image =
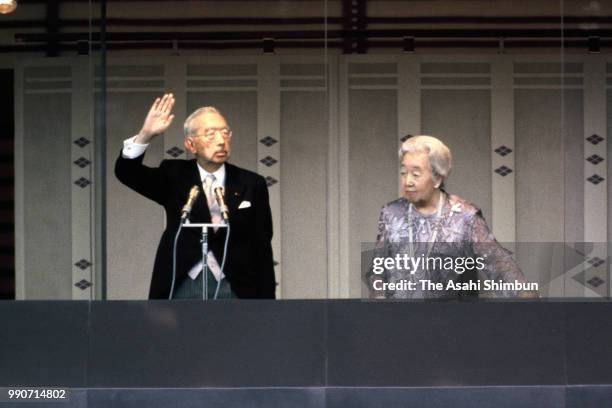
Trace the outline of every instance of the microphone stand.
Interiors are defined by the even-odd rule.
[[[176,233],[173,246],[172,271],[172,281],[170,291],[169,299],[172,299],[176,277],[176,255],[178,239],[183,227],[190,227],[201,228],[202,270],[202,300],[208,300],[208,228],[227,228],[227,231],[221,268],[221,273],[223,273],[224,266],[226,258],[227,247],[229,236],[229,224],[227,214],[227,208],[223,201],[223,190],[220,188],[215,190],[216,197],[220,204],[225,208],[224,217],[226,224],[200,223],[191,223],[189,218],[192,206],[199,193],[199,187],[195,185],[190,189],[189,197],[187,204],[183,207],[179,227]],[[220,275],[215,292],[214,299],[218,298],[217,297],[221,282],[223,278]]]
[[[208,267],[207,263],[208,255],[208,228],[225,228],[229,227],[225,224],[201,223],[190,223],[188,217],[182,225],[183,227],[194,228],[201,228],[202,260],[202,273],[203,289],[202,300],[208,300]]]

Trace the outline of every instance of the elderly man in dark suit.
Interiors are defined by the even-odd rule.
[[[220,297],[257,298],[275,298],[275,281],[271,243],[272,235],[272,219],[266,182],[262,176],[227,163],[231,153],[232,132],[226,120],[216,108],[208,107],[198,109],[187,118],[184,125],[186,149],[195,155],[195,160],[163,160],[158,168],[143,166],[144,151],[152,139],[164,133],[174,119],[172,112],[174,98],[172,94],[166,94],[156,99],[147,115],[142,128],[137,135],[124,141],[124,146],[115,166],[115,174],[122,183],[139,193],[163,206],[166,213],[166,228],[162,235],[156,255],[149,295],[149,299],[188,298],[202,298],[201,232],[195,228],[184,228],[179,239],[175,283],[172,276],[172,249],[174,237],[181,221],[181,210],[193,185],[201,186],[204,193],[195,201],[190,218],[192,223],[222,223],[220,209],[212,193],[211,185],[224,187],[225,199],[229,212],[230,235],[226,255],[224,251],[226,229],[209,230],[208,285],[210,298],[220,281]],[[226,258],[223,274],[220,269],[224,254]]]

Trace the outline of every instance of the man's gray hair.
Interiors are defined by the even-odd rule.
[[[196,110],[187,117],[185,121],[183,126],[185,138],[191,135],[198,129],[192,126],[192,122],[198,117],[206,113],[215,113],[223,116],[220,111],[216,108],[211,106],[205,106],[207,107],[202,107]]]
[[[445,144],[435,137],[426,135],[418,135],[409,137],[402,145],[399,152],[400,160],[408,153],[423,153],[428,155],[430,165],[434,178],[443,180],[447,178],[452,168],[452,157],[450,149]]]

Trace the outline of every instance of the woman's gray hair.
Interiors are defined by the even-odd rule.
[[[401,146],[399,151],[400,161],[408,153],[423,153],[428,155],[428,157],[432,173],[436,179],[444,181],[448,176],[452,167],[452,157],[450,149],[442,142],[438,139],[432,136],[424,135],[410,136]]]
[[[211,106],[205,106],[207,107],[202,107],[198,109],[189,115],[186,119],[183,126],[185,138],[191,135],[198,129],[193,127],[192,126],[192,122],[198,117],[206,113],[215,113],[219,115],[223,116],[220,111],[216,108]]]

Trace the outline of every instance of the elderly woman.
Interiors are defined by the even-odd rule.
[[[412,136],[402,144],[400,151],[401,163],[401,181],[404,197],[389,203],[382,208],[378,225],[378,233],[373,263],[376,267],[368,272],[368,283],[371,295],[375,297],[400,298],[456,298],[468,295],[493,296],[516,296],[537,297],[537,284],[526,283],[523,274],[511,257],[511,253],[497,243],[479,209],[460,197],[446,193],[443,188],[443,182],[448,177],[452,164],[452,157],[449,148],[434,136]]]

